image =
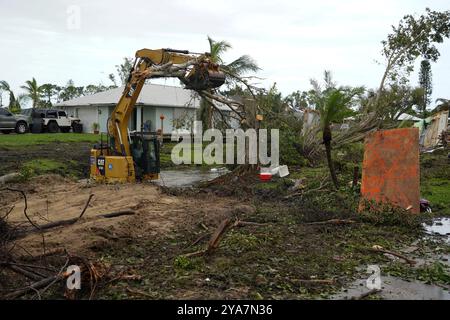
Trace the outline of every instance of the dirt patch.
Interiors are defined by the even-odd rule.
[[[235,213],[232,209],[238,204],[234,200],[226,198],[206,198],[202,201],[186,197],[177,197],[163,194],[156,185],[145,184],[103,185],[90,184],[86,182],[77,182],[54,175],[33,178],[26,186],[27,192],[28,215],[34,223],[41,225],[51,222],[78,217],[90,195],[94,195],[83,218],[74,225],[57,228],[44,233],[46,249],[65,247],[72,252],[81,252],[88,255],[91,248],[97,246],[99,242],[104,240],[113,241],[120,239],[138,239],[157,236],[167,236],[181,225],[195,225],[201,219],[206,225],[215,225],[225,216],[229,216]],[[0,202],[4,207],[15,206],[7,219],[12,223],[28,224],[23,212],[24,202],[20,195],[14,192],[2,191]],[[25,250],[31,253],[42,253],[42,235],[36,233],[19,240],[18,244]],[[105,219],[100,215],[123,210],[135,210],[135,215]]]

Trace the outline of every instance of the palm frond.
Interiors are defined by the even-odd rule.
[[[242,56],[223,67],[225,69],[231,73],[238,76],[248,72],[256,72],[260,70],[260,69],[255,60],[248,55],[244,55]]]
[[[213,40],[210,36],[208,36],[208,40],[210,48],[210,52],[212,61],[216,63],[222,64],[223,62],[221,57],[228,49],[232,48],[231,44],[226,41],[217,41]]]
[[[8,82],[4,81],[6,80],[1,80],[0,83],[0,89],[1,89],[8,92],[11,90],[9,85]]]
[[[347,93],[341,89],[331,89],[333,90],[328,90],[325,94],[317,99],[317,108],[320,113],[323,126],[327,126],[334,122],[340,122],[345,118],[350,116],[356,113],[351,109],[349,107],[353,98],[353,95]]]

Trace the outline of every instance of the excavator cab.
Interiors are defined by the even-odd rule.
[[[156,135],[154,134],[142,132],[135,132],[130,134],[130,138],[131,142],[130,146],[134,164],[136,179],[141,180],[153,180],[159,178],[160,168],[160,144]]]

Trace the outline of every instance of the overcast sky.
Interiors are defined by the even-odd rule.
[[[377,65],[376,60],[381,60],[381,42],[405,14],[423,12],[427,6],[435,10],[449,10],[450,6],[448,0],[389,0],[366,1],[358,0],[271,1],[259,0],[245,1],[228,0],[224,1],[146,0],[121,1],[111,0],[0,0],[0,80],[6,80],[18,94],[24,81],[35,77],[40,85],[47,82],[63,85],[72,78],[77,86],[99,83],[110,84],[108,76],[124,56],[134,56],[135,51],[142,48],[174,48],[200,52],[208,51],[207,35],[218,40],[226,40],[234,46],[225,57],[225,61],[229,61],[243,54],[250,54],[263,69],[258,75],[263,78],[260,85],[268,87],[275,82],[284,95],[296,90],[306,90],[310,88],[309,79],[314,78],[320,79],[325,69],[333,71],[334,80],[343,85],[364,85],[368,87],[376,87],[382,76],[383,66]],[[433,99],[440,97],[450,98],[450,40],[440,46],[441,58],[436,64],[432,64],[434,90]],[[413,85],[417,85],[417,74],[410,79]]]

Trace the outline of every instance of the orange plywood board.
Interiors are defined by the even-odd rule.
[[[410,207],[409,212],[416,213],[420,213],[420,183],[419,160],[419,132],[418,128],[405,128],[403,129],[384,130],[375,132],[367,136],[365,140],[365,151],[363,165],[361,192],[363,198],[369,200],[379,203],[386,203],[406,209]]]

